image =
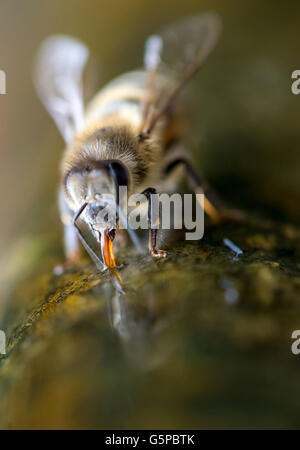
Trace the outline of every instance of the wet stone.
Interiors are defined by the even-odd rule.
[[[300,328],[300,231],[294,226],[257,219],[249,224],[222,224],[208,230],[200,242],[179,241],[165,246],[169,255],[166,261],[154,261],[147,255],[137,254],[132,248],[122,249],[117,255],[122,291],[117,280],[108,273],[100,273],[85,256],[79,265],[62,273],[53,273],[53,268],[60,262],[56,254],[61,254],[58,241],[46,244],[35,237],[15,245],[13,255],[7,260],[5,285],[9,287],[2,293],[6,306],[0,328],[7,333],[6,355],[0,355],[0,428],[169,428],[298,426],[300,413],[298,398],[300,369],[299,357],[291,353],[292,331]],[[225,238],[243,251],[237,255],[230,246],[224,244]],[[28,257],[28,271],[15,262]]]

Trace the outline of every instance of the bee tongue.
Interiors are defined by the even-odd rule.
[[[102,256],[105,264],[108,268],[112,268],[116,267],[116,265],[113,250],[113,238],[110,234],[108,229],[103,231],[99,232],[99,239],[100,237]]]

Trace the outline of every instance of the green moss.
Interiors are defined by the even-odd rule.
[[[57,262],[55,256],[56,248],[43,252],[32,242],[31,270],[14,285],[12,281],[6,293],[7,306],[2,327],[8,334],[7,355],[3,356],[0,372],[0,417],[2,428],[119,428],[182,427],[279,426],[296,427],[299,423],[298,391],[299,363],[290,350],[292,330],[299,328],[300,306],[298,294],[300,285],[300,231],[292,226],[254,219],[248,225],[224,224],[209,230],[201,242],[178,242],[169,246],[169,258],[163,262],[155,262],[147,255],[137,255],[133,249],[123,250],[118,254],[124,293],[119,294],[108,273],[100,274],[88,260],[59,276],[53,274],[52,269]],[[244,251],[238,258],[223,242],[227,237]],[[28,246],[20,245],[18,257],[22,259],[27,252]]]

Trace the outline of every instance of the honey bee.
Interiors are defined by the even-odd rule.
[[[99,214],[107,204],[106,194],[112,194],[118,207],[119,203],[118,190],[120,186],[126,186],[129,193],[144,193],[148,202],[147,211],[150,224],[152,215],[151,196],[157,192],[162,192],[170,180],[175,178],[178,166],[184,167],[193,190],[204,193],[205,199],[204,208],[206,213],[216,220],[222,216],[222,207],[216,197],[198,175],[190,161],[188,153],[182,142],[185,128],[185,118],[180,93],[187,83],[198,70],[214,47],[220,34],[221,24],[217,14],[210,12],[190,17],[163,29],[160,33],[152,35],[145,41],[144,68],[121,75],[102,89],[84,109],[82,86],[82,74],[88,59],[89,49],[76,39],[66,36],[52,36],[42,43],[37,58],[35,69],[35,86],[44,105],[54,120],[66,143],[61,165],[61,183],[59,195],[59,203],[61,219],[64,225],[64,242],[67,261],[74,262],[79,256],[79,239],[98,267],[115,268],[116,264],[113,249],[113,241],[119,230],[108,221],[104,227],[99,221]],[[158,229],[149,228],[149,251],[154,258],[165,258],[168,253],[158,248]],[[102,259],[92,247],[79,225],[80,221],[84,222],[101,247]]]

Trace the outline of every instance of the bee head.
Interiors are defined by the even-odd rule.
[[[119,186],[128,186],[128,177],[127,170],[123,164],[119,161],[113,160],[105,160],[103,161],[89,161],[72,168],[67,175],[65,181],[65,185],[66,193],[74,206],[78,210],[83,203],[88,203],[83,215],[85,222],[96,232],[106,229],[111,229],[116,228],[116,223],[117,211],[119,203]]]

